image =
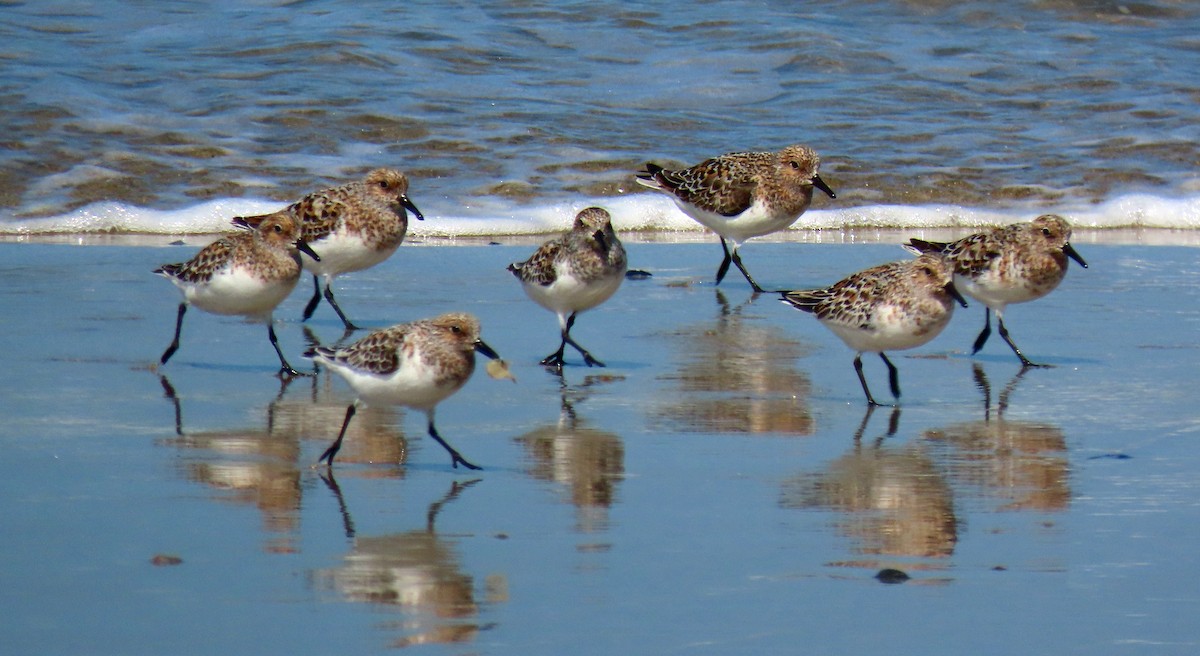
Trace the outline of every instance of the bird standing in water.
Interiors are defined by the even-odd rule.
[[[1023,367],[1045,366],[1030,361],[1012,340],[1004,322],[1003,313],[1009,304],[1032,301],[1047,295],[1059,285],[1066,275],[1069,257],[1085,268],[1089,267],[1070,244],[1071,228],[1068,222],[1060,216],[1047,214],[1027,223],[1018,223],[986,230],[949,243],[911,239],[908,247],[916,252],[939,254],[950,262],[957,286],[963,293],[985,304],[985,325],[974,343],[972,354],[978,353],[991,334],[990,313],[996,314],[1000,335],[1020,360]]]
[[[669,194],[683,212],[720,236],[724,257],[716,276],[716,284],[720,285],[732,261],[758,294],[765,290],[754,280],[741,261],[738,249],[746,240],[783,230],[793,224],[810,206],[815,188],[836,199],[835,192],[818,176],[819,158],[811,148],[796,144],[777,152],[749,152],[733,153],[711,158],[689,168],[671,171],[649,162],[635,180],[643,186]]]
[[[508,269],[519,279],[526,294],[538,304],[556,314],[560,326],[561,342],[559,348],[541,361],[542,365],[562,370],[565,348],[568,343],[579,351],[588,366],[605,366],[571,338],[570,333],[578,313],[596,307],[611,297],[623,282],[627,267],[627,259],[623,246],[612,228],[610,214],[602,208],[590,207],[579,212],[571,229],[560,237],[546,242],[527,260],[509,265]]]

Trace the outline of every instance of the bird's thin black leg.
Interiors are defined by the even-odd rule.
[[[898,371],[891,361],[886,357],[885,353],[881,352],[879,354],[884,363],[887,365],[889,373],[889,385],[894,398],[898,399],[901,395],[898,379]]]
[[[863,367],[861,359],[861,353],[857,353],[854,362],[854,367],[860,381],[860,383],[868,401],[869,405],[874,406],[882,405],[875,401],[870,391],[863,372]]]
[[[318,463],[325,462],[327,466],[332,467],[334,458],[342,446],[343,440],[351,420],[356,413],[357,406],[354,402],[348,406],[341,429],[337,438],[325,451],[318,460]]]
[[[458,451],[448,444],[438,433],[435,428],[432,414],[430,414],[428,425],[428,434],[432,437],[448,451],[452,458],[452,465],[455,469],[461,463],[465,468],[473,470],[480,470],[482,468],[465,460]]]
[[[741,272],[752,287],[755,293],[763,293],[764,289],[755,281],[743,265],[740,255],[736,247],[732,252],[731,260]]]
[[[576,318],[576,313],[572,313],[567,322],[566,329],[563,333],[564,344],[569,344],[575,348],[584,357],[585,363],[589,366],[595,366],[604,367],[605,364],[592,356],[587,350],[582,347],[569,336],[569,332],[573,326]]]
[[[279,372],[279,377],[289,376],[293,377],[303,375],[292,367],[287,361],[280,348],[273,326],[273,321],[268,319],[268,327],[269,339],[277,354],[281,364],[281,368]]]
[[[324,290],[324,296],[329,303],[334,309],[338,316],[342,320],[347,331],[353,331],[359,328],[349,320],[336,301],[330,285],[331,284],[327,283]]]
[[[567,332],[570,328],[564,328],[561,333],[561,340],[559,348],[554,352],[544,358],[540,361],[540,365],[556,368],[560,374],[564,363],[564,357],[563,357],[567,342]],[[568,326],[571,324],[568,321]]]
[[[319,278],[317,274],[313,274],[314,289],[314,293],[308,302],[303,312],[302,321],[307,321],[314,313],[321,299],[321,288]]]
[[[1002,317],[998,316],[997,320],[999,333],[1004,340],[1010,347],[1020,360],[1024,368],[1035,367],[1046,367],[1050,365],[1034,363],[1028,359],[1011,339]]]
[[[187,308],[187,303],[181,303],[178,309],[173,341],[164,352],[160,359],[160,364],[164,366],[180,346],[180,337],[182,324]]]
[[[985,308],[985,325],[984,327],[975,340],[973,347],[972,355],[977,354],[985,344],[991,334],[990,317],[991,313],[990,308]]]
[[[732,260],[729,248],[724,237],[720,238],[723,251],[723,260],[717,272],[715,285],[719,285],[727,273]]]

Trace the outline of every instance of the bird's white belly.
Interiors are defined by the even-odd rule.
[[[926,344],[938,335],[948,323],[952,314],[952,309],[939,316],[915,316],[903,314],[901,310],[894,306],[885,306],[878,309],[868,329],[830,321],[823,321],[828,328],[853,350],[861,352],[876,352],[902,350],[913,348]]]
[[[964,294],[979,301],[993,310],[1002,311],[1009,304],[1027,302],[1042,297],[1057,286],[1057,282],[1047,288],[1033,288],[1018,278],[1002,279],[997,272],[988,270],[975,279],[956,274],[954,280],[956,288]]]
[[[182,285],[187,302],[208,312],[221,315],[241,315],[264,321],[268,319],[275,307],[287,297],[294,288],[299,277],[299,270],[295,277],[273,281],[266,281],[241,268],[234,268],[215,273],[207,283]]]
[[[318,275],[331,276],[367,269],[384,261],[397,250],[399,243],[392,247],[376,249],[369,246],[360,236],[353,234],[332,233],[327,237],[309,244],[322,260],[318,262],[306,255],[301,256],[304,269]]]
[[[568,313],[585,311],[599,305],[611,297],[621,285],[624,277],[624,271],[586,283],[577,278],[569,272],[560,271],[557,279],[552,284],[545,286],[535,283],[525,283],[524,288],[529,297],[544,308],[556,313]]]
[[[425,410],[430,409],[455,392],[461,385],[450,383],[440,386],[436,382],[435,372],[431,369],[423,366],[416,366],[411,362],[405,362],[397,372],[387,376],[382,376],[360,372],[338,364],[325,362],[327,365],[341,375],[354,390],[361,401],[369,405],[374,404],[400,405]]]
[[[751,238],[767,235],[787,228],[799,218],[800,212],[793,216],[772,213],[761,201],[757,201],[739,215],[727,216],[693,207],[681,200],[675,199],[680,209],[700,223],[718,234],[739,244]]]

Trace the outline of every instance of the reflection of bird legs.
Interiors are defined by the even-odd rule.
[[[751,304],[757,296],[756,293],[735,306],[731,306],[722,290],[718,289],[715,292],[716,300],[718,305],[720,318],[726,317],[740,315],[743,309]]]
[[[450,490],[440,499],[430,504],[426,514],[426,529],[431,535],[435,532],[434,527],[436,518],[443,507],[448,503],[454,500],[466,489],[473,486],[483,480],[476,478],[464,482],[456,481],[452,482]]]
[[[305,340],[306,351],[310,351],[324,345],[308,325],[306,325],[302,328]],[[345,345],[345,343],[354,333],[357,329],[347,329],[332,345],[332,348],[339,348]],[[318,366],[314,361],[314,372],[318,371]]]
[[[728,316],[732,313],[730,305],[724,293],[720,289],[716,289],[715,292],[716,299],[720,310],[719,314],[723,317]]]
[[[353,519],[340,487],[331,468],[319,474],[320,478],[334,495],[339,507],[339,511],[342,516],[344,532],[346,537],[352,539],[357,535]],[[426,516],[426,528],[429,533],[433,534],[436,517],[444,505],[455,499],[466,489],[480,482],[483,479],[473,479],[465,482],[454,481],[449,491],[440,499],[430,504]]]
[[[345,535],[348,539],[352,539],[357,535],[352,517],[346,504],[340,487],[337,482],[334,476],[332,468],[328,468],[326,471],[318,474],[329,490],[333,493],[338,504],[339,510],[343,520],[343,526]]]
[[[875,446],[879,446],[885,438],[894,436],[897,432],[898,428],[901,410],[900,406],[894,406],[889,416],[888,428],[886,433],[875,439]],[[869,404],[862,420],[853,437],[854,443],[859,445],[871,417],[878,406]]]
[[[165,375],[159,374],[160,382],[164,392],[164,397],[171,401],[174,407],[175,432],[177,436],[182,436],[182,423],[181,404],[176,394],[176,391]]]
[[[991,388],[990,383],[981,364],[976,361],[973,365],[973,374],[976,386],[983,392],[985,409],[985,421],[990,421],[991,397]],[[997,405],[997,418],[1001,420],[1009,404],[1009,397],[1028,370],[1027,366],[1022,368],[1006,385],[999,395]]]
[[[574,401],[570,396],[572,390],[565,379],[565,377],[561,368],[556,371],[559,380],[560,400],[560,414],[564,421],[573,426],[576,421],[576,414],[574,408]]]
[[[297,378],[281,381],[281,386],[279,392],[274,400],[268,404],[267,411],[267,430],[268,434],[274,434],[275,428],[275,414],[278,406],[282,401],[285,394]],[[304,376],[303,378],[311,382],[310,396],[313,404],[317,403],[317,392],[318,384],[317,371],[314,366],[314,373],[310,376]]]
[[[586,375],[579,384],[572,386],[566,380],[562,370],[554,372],[559,378],[561,422],[566,424],[572,431],[577,427],[578,419],[575,408],[575,403],[585,401],[590,394],[589,389],[597,385],[609,383],[615,380],[622,380],[623,376],[591,375]]]
[[[183,437],[182,424],[182,403],[177,394],[176,390],[165,374],[158,373],[164,396],[174,405],[175,434]],[[272,427],[274,407],[297,377],[280,377],[281,386],[277,398],[268,406],[268,429]]]
[[[322,346],[322,345],[319,339],[309,326],[305,325],[302,329],[305,342],[306,350],[313,350],[318,347]]]
[[[270,411],[273,411],[275,405],[280,402],[292,383],[297,379],[295,378],[290,378],[286,379],[281,379],[281,385],[278,393],[270,405]],[[306,378],[313,380],[315,386],[315,370],[313,376],[303,376]]]

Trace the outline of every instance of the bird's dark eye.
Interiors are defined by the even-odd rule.
[[[389,182],[386,180],[382,180],[378,182],[379,186],[383,189],[385,189],[389,188]]]
[[[1049,228],[1043,228],[1042,230],[1042,234],[1047,237],[1051,237],[1051,232]]]
[[[790,166],[795,170],[799,170],[800,168],[800,164],[796,161],[792,160],[794,161],[790,161]]]
[[[460,334],[462,333],[462,329],[460,326],[456,325],[452,325],[451,327],[451,331],[456,334]]]
[[[273,227],[274,232],[278,234],[283,232],[283,226],[279,224],[275,224]]]

